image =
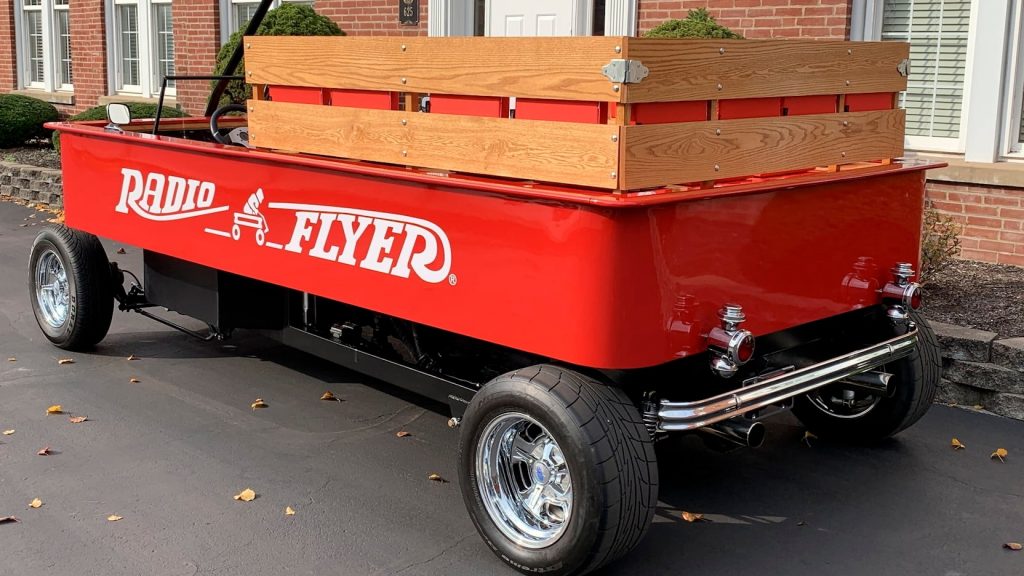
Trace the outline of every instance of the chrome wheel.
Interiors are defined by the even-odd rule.
[[[37,261],[35,272],[35,292],[40,314],[44,322],[53,328],[60,328],[66,323],[69,315],[70,305],[69,287],[67,274],[61,258],[52,250],[47,250]]]
[[[523,413],[510,412],[501,415],[489,423],[480,436],[476,448],[476,469],[477,487],[485,508],[494,523],[504,535],[517,544],[530,549],[538,549],[552,545],[562,536],[570,520],[573,501],[571,475],[561,449],[549,433],[536,421]]]
[[[832,385],[808,394],[808,399],[813,406],[832,417],[843,419],[853,419],[862,417],[869,413],[878,405],[882,398],[881,396],[858,390],[843,387],[842,382]]]

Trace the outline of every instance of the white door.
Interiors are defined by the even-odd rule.
[[[486,4],[486,32],[488,36],[577,36],[590,34],[590,0],[488,0]]]

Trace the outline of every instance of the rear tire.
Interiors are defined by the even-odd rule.
[[[59,225],[43,229],[33,243],[29,263],[29,290],[33,313],[45,337],[58,347],[70,350],[86,350],[100,342],[108,332],[112,319],[114,298],[109,262],[98,238],[90,234]]]
[[[634,405],[622,391],[575,372],[547,364],[514,371],[490,381],[477,393],[462,420],[459,456],[459,474],[463,496],[472,520],[486,543],[505,563],[525,573],[560,575],[582,575],[628,553],[643,537],[651,523],[657,500],[658,476],[653,444]],[[534,491],[553,496],[538,507],[530,508],[528,495]],[[555,454],[551,459],[524,457],[527,451],[515,450],[523,441],[530,454]],[[504,460],[499,457],[505,447],[511,456]],[[537,518],[539,529],[534,533],[531,523]],[[527,495],[517,506],[516,494]],[[531,517],[530,510],[542,510]]]
[[[895,384],[895,392],[892,398],[878,397],[867,394],[857,397],[874,401],[870,406],[865,402],[865,408],[860,416],[839,417],[826,411],[809,395],[797,398],[792,413],[813,433],[819,437],[838,441],[855,443],[874,442],[893,436],[917,422],[929,409],[934,399],[941,376],[941,352],[935,335],[927,321],[919,313],[911,312],[911,318],[918,328],[918,344],[911,355],[885,366],[883,370],[892,373]],[[838,396],[844,390],[841,382],[824,387],[815,393],[820,400]]]

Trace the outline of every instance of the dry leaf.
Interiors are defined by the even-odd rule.
[[[16,362],[16,358],[14,357],[10,357],[6,359],[8,360],[6,361],[11,362]]]
[[[295,515],[295,511],[289,506],[285,508],[284,514],[289,516],[294,515]]]
[[[138,357],[134,356],[136,355],[131,355],[126,359],[129,361],[133,361],[138,360]]]
[[[69,422],[75,424],[81,423],[86,421],[89,419],[85,416],[78,416],[76,417],[71,417],[69,418]]]
[[[252,489],[248,488],[238,494],[234,496],[234,499],[240,501],[249,502],[255,499],[256,493]]]
[[[53,414],[62,414],[63,410],[61,405],[53,405],[49,407],[48,407],[46,412],[48,415]]]
[[[268,404],[264,402],[261,398],[257,398],[251,405],[252,410],[254,411],[257,409],[267,408]]]
[[[400,438],[411,436],[411,433],[406,431],[400,431],[396,433],[396,436]]]
[[[134,377],[131,377],[129,381],[130,383],[135,384],[140,383],[140,380]]]
[[[983,410],[984,408],[983,406],[979,404],[980,405],[974,405],[971,407],[975,410]]]
[[[44,456],[52,455],[53,453],[50,447],[45,447],[43,448],[37,452],[37,455]]]
[[[681,514],[682,519],[686,521],[691,523],[707,521],[703,514],[698,513],[694,513],[683,511]]]
[[[35,509],[36,509],[40,508],[43,504],[43,503],[39,498],[35,498],[30,502],[29,507]]]
[[[125,249],[120,247],[116,249],[116,254],[122,255],[126,253]]]
[[[814,434],[808,430],[805,433],[802,440],[808,447],[811,447],[811,440],[816,440],[818,437]]]
[[[326,391],[320,398],[320,400],[327,401],[339,401],[339,399],[335,397],[331,391]]]
[[[1014,551],[1020,551],[1024,549],[1024,545],[1014,542],[1009,542],[1004,544],[1004,547]]]
[[[111,522],[115,522],[120,520],[124,518],[123,517],[118,515],[111,515],[107,517],[107,520]]]
[[[807,523],[804,521],[799,521],[797,524],[797,526],[801,527],[806,526]]]
[[[12,516],[6,516],[4,517],[0,517],[0,524],[11,523],[16,523],[21,521],[16,517]]]
[[[965,449],[966,447],[965,445],[960,442],[957,438],[953,438],[951,441],[951,447],[952,447],[956,450]]]
[[[1001,461],[1004,461],[1004,458],[1008,456],[1008,451],[1003,448],[999,448],[991,454],[990,458],[997,458]]]
[[[75,363],[75,360],[71,358],[63,358],[58,360],[58,364],[60,365],[71,364]]]
[[[447,483],[447,479],[446,481],[441,475],[435,473],[431,473],[428,477],[428,480],[440,483]]]
[[[3,435],[12,435],[16,432],[15,431],[14,429],[8,429],[10,430],[5,430],[3,431]]]

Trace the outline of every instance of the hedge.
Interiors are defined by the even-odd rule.
[[[0,148],[8,148],[22,145],[32,138],[47,138],[51,132],[43,127],[44,123],[58,120],[58,112],[54,106],[41,100],[26,96],[14,94],[1,94],[0,99]]]
[[[124,103],[129,107],[132,119],[141,118],[155,118],[158,105],[149,103]],[[106,105],[101,105],[86,110],[70,118],[73,121],[106,120]],[[187,114],[175,108],[170,108],[165,106],[162,113],[162,117],[187,117]],[[55,133],[52,138],[53,147],[60,152],[60,142],[59,133]]]

